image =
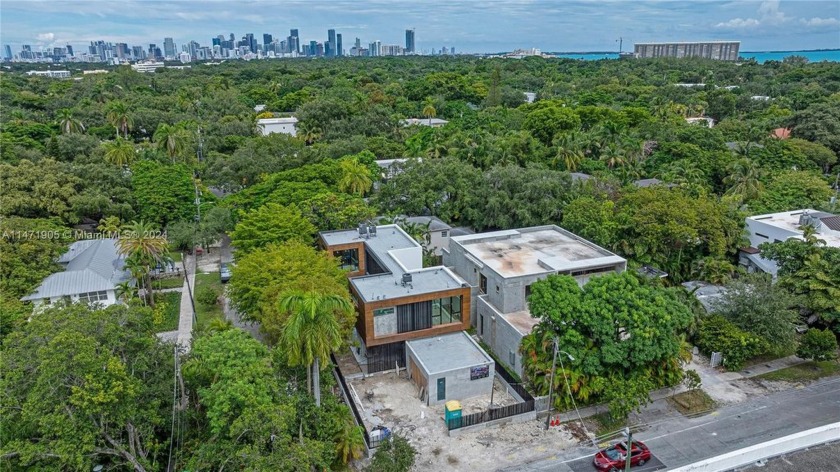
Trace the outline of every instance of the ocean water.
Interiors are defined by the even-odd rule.
[[[769,60],[773,60],[780,61],[786,57],[795,55],[805,57],[811,62],[829,61],[836,62],[840,62],[840,50],[824,50],[822,51],[790,51],[768,52],[749,52],[743,51],[739,54],[744,58],[755,58],[757,62],[763,63]],[[619,55],[616,53],[584,53],[582,54],[559,54],[555,57],[575,59],[591,60],[610,59],[617,59]]]

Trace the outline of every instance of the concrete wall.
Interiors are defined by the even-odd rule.
[[[791,237],[796,237],[801,238],[798,233],[791,231],[758,221],[747,219],[746,224],[749,235],[750,245],[757,248],[759,244],[766,243],[772,243],[778,241],[784,242]]]
[[[448,248],[449,244],[449,230],[438,230],[436,231],[430,231],[429,238],[429,242],[428,249],[433,250],[434,256],[441,256],[444,248]],[[442,233],[445,231],[447,236],[443,238]]]
[[[427,384],[427,405],[441,405],[450,400],[460,400],[483,395],[490,395],[493,383],[494,362],[490,360],[489,364],[476,364],[476,366],[483,365],[488,365],[489,373],[487,377],[471,381],[470,372],[470,367],[432,374],[426,372],[422,364],[408,345],[406,343],[406,359],[407,365],[413,364],[417,367],[416,371],[408,370],[411,376],[422,375],[426,380],[418,381],[413,379],[416,384]],[[439,378],[445,378],[445,396],[444,400],[438,400],[437,383]]]
[[[374,316],[373,323],[374,321],[374,336],[381,336],[397,334],[398,330],[396,307],[394,307],[394,312],[387,315]]]
[[[675,469],[671,472],[721,472],[754,463],[760,460],[775,457],[792,452],[825,443],[836,441],[840,438],[840,422],[812,429],[751,446],[692,464]]]
[[[478,317],[484,317],[484,334],[480,331],[481,323],[480,318],[478,333],[482,340],[489,346],[499,360],[510,370],[521,376],[523,375],[522,358],[519,348],[523,336],[482,297],[476,299]],[[511,352],[513,353],[513,365],[510,361]]]

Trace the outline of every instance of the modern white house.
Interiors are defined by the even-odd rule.
[[[164,68],[165,66],[164,62],[148,61],[142,61],[131,65],[131,68],[136,71],[142,73],[153,73],[159,68]]]
[[[409,118],[401,121],[404,126],[410,126],[414,125],[427,126],[431,127],[436,128],[442,127],[448,123],[448,121],[443,119],[435,118]]]
[[[69,78],[71,75],[70,71],[66,70],[52,70],[38,71],[34,70],[32,71],[28,71],[26,75],[33,76],[39,76],[53,78]]]
[[[449,247],[450,232],[452,227],[438,218],[433,216],[415,216],[402,218],[407,223],[419,226],[425,228],[427,227],[426,236],[427,241],[426,248],[432,251],[435,256],[442,256],[444,249]]]
[[[280,133],[292,136],[296,136],[297,131],[296,126],[298,119],[294,117],[283,117],[281,118],[271,118],[259,119],[257,122],[259,128],[263,136],[264,136],[274,133]]]
[[[469,284],[472,296],[471,319],[477,333],[497,355],[498,360],[521,376],[523,372],[522,359],[519,349],[522,338],[530,333],[539,320],[531,315],[527,303],[531,284],[555,274],[572,275],[582,287],[591,277],[626,271],[626,260],[619,256],[555,225],[551,225],[451,237],[448,248],[443,250],[443,263]]]
[[[32,301],[36,309],[63,300],[74,302],[83,301],[109,306],[119,302],[116,292],[118,284],[132,279],[129,273],[124,267],[125,258],[118,252],[116,239],[94,239],[74,242],[65,253],[56,261],[64,267],[64,271],[52,274],[45,278],[32,294],[22,298],[23,301]]]
[[[739,264],[749,272],[762,272],[769,273],[775,276],[779,270],[774,262],[763,258],[760,254],[759,245],[765,243],[783,242],[792,238],[803,240],[803,226],[810,226],[815,229],[817,237],[825,242],[826,246],[840,248],[840,216],[811,209],[803,209],[784,212],[747,217],[745,221],[750,243],[750,247],[742,249],[739,256]]]

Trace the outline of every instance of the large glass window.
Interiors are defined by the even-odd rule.
[[[353,249],[342,250],[338,251],[334,251],[333,255],[339,259],[341,268],[344,270],[347,270],[351,272],[355,272],[359,270],[359,266],[358,249],[353,248]]]
[[[106,301],[108,297],[107,296],[107,291],[99,291],[97,292],[93,292],[83,293],[79,295],[79,301],[86,302],[93,302]]]
[[[437,325],[461,322],[461,296],[454,296],[452,297],[447,297],[436,300],[433,302],[432,313],[432,324],[433,326]]]

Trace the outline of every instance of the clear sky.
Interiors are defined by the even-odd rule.
[[[261,44],[263,32],[286,38],[290,28],[299,28],[302,43],[312,40],[325,41],[328,27],[343,33],[343,46],[348,50],[358,36],[364,44],[379,39],[384,44],[404,44],[404,29],[416,28],[417,49],[456,47],[457,52],[492,52],[534,47],[547,51],[606,51],[618,49],[617,39],[623,36],[625,50],[632,49],[632,42],[720,40],[741,40],[741,51],[788,50],[840,48],[840,0],[732,1],[695,0],[685,1],[533,0],[281,0],[175,0],[165,1],[147,0],[28,0],[24,1],[2,0],[0,7],[0,41],[18,52],[21,44],[31,44],[35,49],[72,44],[77,47],[95,40],[145,46],[152,42],[162,47],[163,37],[172,36],[178,45],[193,39],[208,46],[212,36],[235,34],[238,40],[246,33],[254,33]]]

